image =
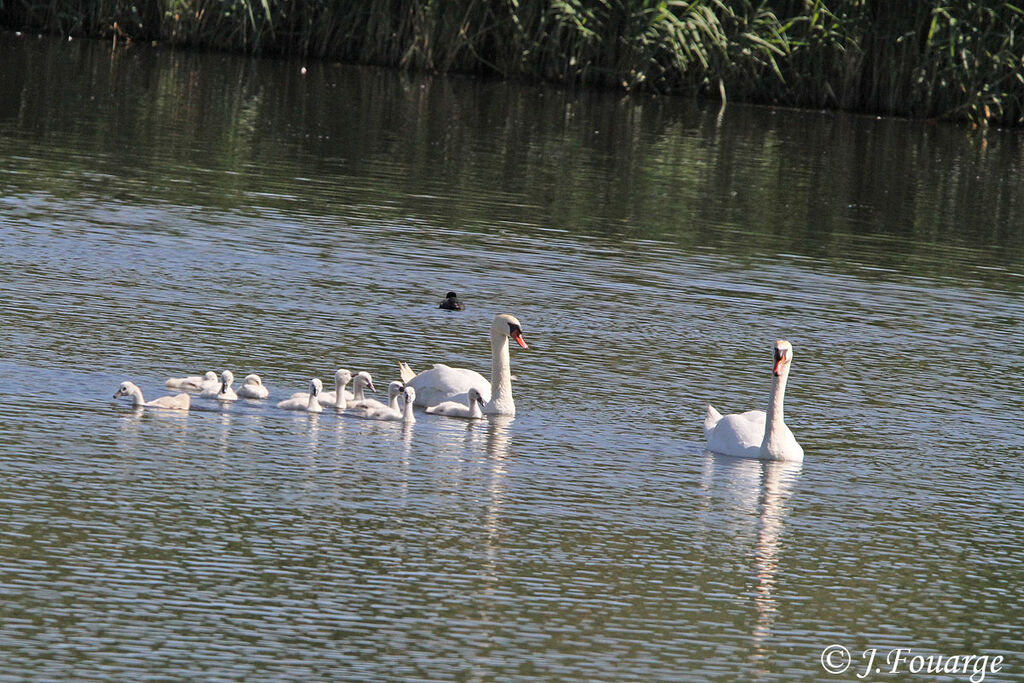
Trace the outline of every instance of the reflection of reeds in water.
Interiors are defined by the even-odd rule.
[[[697,0],[669,3],[640,0],[565,0],[547,3],[493,3],[471,0],[444,2],[417,0],[383,3],[258,0],[95,0],[61,6],[40,0],[0,4],[0,24],[118,39],[158,40],[180,45],[389,65],[418,70],[468,72],[629,89],[692,91],[756,101],[932,117],[967,118],[977,122],[1019,123],[1024,112],[1024,96],[1017,76],[1022,49],[1015,37],[1024,26],[1024,15],[1012,3],[953,0],[912,3],[807,0],[767,3],[750,0]]]

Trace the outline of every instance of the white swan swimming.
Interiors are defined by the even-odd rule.
[[[370,391],[376,392],[370,372],[360,371],[355,376],[353,382],[353,391],[350,396],[347,391],[345,392],[347,405],[349,409],[363,407],[367,405],[380,404],[379,401],[365,397],[365,389],[369,388]]]
[[[792,345],[788,341],[778,340],[774,348],[774,375],[768,411],[754,410],[739,414],[723,415],[709,403],[704,424],[708,450],[728,455],[766,460],[802,461],[804,455],[803,450],[784,421],[783,411],[784,395],[793,355]]]
[[[405,385],[400,381],[396,380],[389,383],[388,391],[388,403],[385,404],[375,399],[370,398],[366,398],[359,404],[355,406],[349,404],[350,408],[355,407],[355,409],[388,408],[395,410],[399,410],[399,397]]]
[[[235,377],[229,369],[222,372],[219,385],[215,387],[209,387],[203,390],[200,396],[206,398],[213,398],[224,401],[236,401],[238,397],[232,386]]]
[[[238,397],[252,399],[266,399],[269,395],[269,389],[263,384],[260,376],[256,374],[250,374],[245,377],[242,385],[236,393]]]
[[[414,388],[406,385],[401,391],[398,396],[399,407],[393,408],[386,406],[373,406],[349,412],[348,414],[365,419],[385,421],[402,421],[407,424],[411,424],[415,422],[413,407],[416,397],[416,392]]]
[[[138,407],[142,406],[178,410],[189,410],[190,406],[190,395],[183,393],[172,396],[164,396],[152,401],[146,402],[140,388],[132,382],[128,381],[123,381],[118,390],[112,397],[116,398],[127,395],[132,397],[134,406]]]
[[[215,372],[211,371],[207,371],[203,376],[190,376],[179,378],[168,378],[165,382],[165,387],[169,389],[178,389],[187,390],[204,391],[208,388],[219,389],[220,382]]]
[[[354,392],[349,392],[343,388],[352,377],[348,370],[338,370],[335,374],[336,382],[340,388],[332,392],[322,392],[318,399],[321,405],[333,406],[339,411],[354,407],[359,407],[365,399],[364,391],[368,387],[375,392],[370,373],[364,371],[357,373],[354,377]],[[308,392],[295,392],[289,398],[303,400],[308,399]],[[339,406],[336,399],[340,390],[344,402]]]
[[[476,388],[470,388],[467,394],[469,402],[469,406],[453,401],[444,402],[434,406],[426,408],[424,412],[452,417],[469,418],[482,418],[483,414],[481,409],[482,399],[479,392]]]
[[[515,407],[512,394],[509,349],[508,339],[512,339],[524,349],[529,348],[523,337],[520,322],[512,315],[500,314],[495,316],[490,331],[492,365],[490,382],[477,372],[462,368],[455,368],[442,364],[435,364],[432,369],[416,374],[406,363],[400,363],[401,376],[406,385],[415,388],[417,405],[434,406],[446,401],[460,402],[468,406],[468,389],[476,388],[484,402],[483,414],[515,415]]]
[[[323,407],[320,404],[318,398],[323,388],[322,381],[318,378],[313,378],[310,382],[310,392],[300,392],[299,398],[293,395],[293,397],[279,402],[276,407],[286,410],[305,411],[313,413],[319,413],[323,411]],[[303,394],[306,398],[301,398]]]
[[[341,391],[345,400],[350,394],[344,389],[351,381],[353,377],[352,373],[346,369],[338,369],[335,373],[335,390],[323,392],[318,398],[321,405],[333,406],[340,411],[344,410],[347,406],[347,401],[343,400],[340,406],[337,403],[337,397],[338,391]]]

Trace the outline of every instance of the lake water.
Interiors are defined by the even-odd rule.
[[[1024,397],[1024,184],[1020,133],[841,115],[632,97],[320,64],[196,54],[6,34],[0,40],[0,583],[0,681],[291,680],[618,681],[859,680],[865,649],[1005,657],[985,680],[1024,680]],[[383,390],[403,359],[419,369],[441,361],[489,372],[487,327],[499,311],[519,317],[530,350],[512,349],[517,416],[467,422],[418,413],[414,426],[280,412],[273,402],[342,367],[370,371]],[[775,339],[795,345],[785,416],[807,454],[802,467],[746,461],[705,453],[701,423],[708,400],[727,412],[766,407]],[[201,398],[189,414],[134,410],[110,397],[125,378],[158,397],[166,377],[214,370],[261,373],[273,400],[220,406]],[[839,677],[822,670],[821,650],[832,643],[852,650],[853,666]],[[906,665],[868,679],[968,681],[968,674],[912,675]],[[437,310],[449,288],[469,304],[463,314]]]

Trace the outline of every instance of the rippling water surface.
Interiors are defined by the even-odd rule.
[[[1017,134],[831,115],[635,99],[313,64],[303,77],[298,64],[9,37],[0,40],[0,297],[0,680],[858,680],[824,673],[819,658],[825,645],[1005,656],[999,680],[1024,680],[1024,476],[1021,396],[1024,262],[1022,147]],[[291,414],[248,400],[224,408],[198,397],[189,414],[134,410],[110,396],[126,378],[156,398],[167,376],[227,369],[261,374],[275,401],[340,367],[370,371],[383,389],[402,359],[421,369],[439,360],[488,372],[487,326],[497,311],[519,316],[530,350],[512,349],[517,416],[469,422],[418,414],[414,426]],[[701,423],[709,399],[727,412],[766,407],[774,339],[789,338],[796,349],[785,416],[808,454],[802,467],[745,461],[704,453]],[[436,309],[449,288],[469,302],[464,314]]]

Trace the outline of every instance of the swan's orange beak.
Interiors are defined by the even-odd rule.
[[[511,333],[512,337],[521,348],[525,349],[529,348],[522,335],[517,329]]]
[[[782,355],[776,360],[773,372],[775,376],[781,376],[783,366],[786,364],[787,360],[786,356]]]

